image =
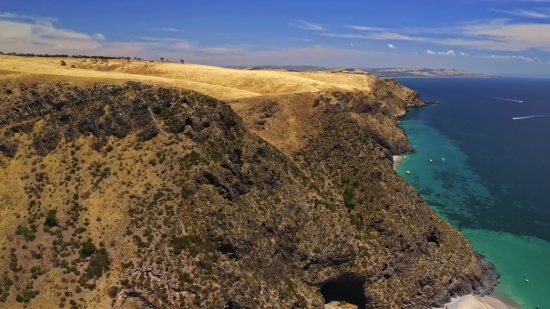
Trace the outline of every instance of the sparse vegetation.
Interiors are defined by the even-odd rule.
[[[26,113],[10,113],[0,125],[0,136],[19,145],[14,157],[1,155],[0,177],[18,180],[0,187],[10,214],[5,237],[13,240],[13,248],[3,248],[8,264],[1,269],[0,301],[8,307],[19,301],[33,309],[45,304],[78,309],[97,304],[122,308],[121,300],[135,301],[136,306],[162,307],[216,308],[272,305],[312,307],[323,302],[318,287],[340,276],[358,277],[376,305],[389,308],[410,301],[421,272],[435,294],[445,296],[445,278],[453,278],[459,287],[467,287],[476,268],[468,242],[431,212],[405,183],[394,174],[384,154],[409,149],[404,135],[395,129],[393,114],[405,107],[394,89],[370,77],[354,76],[358,81],[312,73],[286,72],[244,72],[238,83],[255,87],[231,88],[230,70],[213,71],[208,76],[213,84],[188,83],[218,97],[239,98],[230,104],[239,116],[226,104],[193,91],[152,86],[134,82],[117,85],[103,84],[80,86],[64,82],[6,83],[0,91],[0,100],[8,110],[22,110]],[[94,58],[82,63],[65,56],[66,66],[76,65],[79,71],[59,67],[59,59],[51,59],[53,71],[75,74],[98,72],[108,77],[109,69],[126,78],[121,66],[141,80],[141,73],[177,66],[179,72],[203,72],[194,64],[151,64]],[[428,259],[424,259],[426,242],[434,237],[441,243]],[[415,297],[415,304],[431,306],[431,298]],[[42,291],[47,284],[56,285],[55,292]],[[227,84],[218,90],[214,78]],[[264,121],[262,130],[253,124],[259,119]],[[258,97],[259,93],[271,96],[268,101]],[[357,89],[370,89],[374,90],[362,94]],[[425,237],[428,230],[436,236]]]

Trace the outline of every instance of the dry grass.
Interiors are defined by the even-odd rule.
[[[194,64],[186,64],[166,62],[111,60],[107,63],[101,62],[94,64],[91,59],[22,57],[0,55],[0,79],[18,79],[24,81],[32,81],[48,79],[57,79],[74,80],[80,83],[89,83],[99,81],[117,81],[136,80],[153,84],[179,87],[198,91],[215,97],[219,99],[235,99],[274,94],[282,94],[324,91],[328,89],[353,90],[363,90],[368,91],[375,78],[371,76],[356,75],[341,73],[313,72],[289,72],[278,70],[241,70]],[[66,62],[66,66],[60,66],[61,59]]]
[[[232,108],[250,123],[252,118],[246,116],[251,108],[269,98],[275,98],[280,104],[281,109],[264,130],[256,132],[280,148],[290,151],[301,146],[299,141],[304,141],[303,133],[313,134],[315,130],[304,121],[308,119],[312,110],[310,105],[320,91],[340,90],[351,91],[359,90],[370,91],[376,79],[374,76],[314,71],[304,72],[292,72],[281,70],[241,70],[194,64],[165,62],[110,60],[106,63],[100,61],[94,64],[92,59],[23,57],[19,57],[0,55],[0,78],[28,82],[56,79],[68,80],[82,85],[100,81],[115,83],[130,80],[136,80],[153,84],[191,89],[224,100],[241,99],[240,103],[232,104]],[[60,66],[61,59],[66,62],[66,66]]]

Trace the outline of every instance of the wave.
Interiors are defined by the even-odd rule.
[[[534,115],[530,116],[516,117],[512,118],[514,120],[528,119],[533,118],[550,118],[550,115]]]
[[[491,98],[503,100],[510,101],[514,102],[523,103],[523,101],[519,100],[510,99],[497,97],[491,97]]]

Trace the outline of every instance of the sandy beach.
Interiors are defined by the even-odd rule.
[[[404,156],[400,155],[394,155],[393,158],[393,170],[397,170],[397,166],[398,167],[400,162],[404,159]]]
[[[441,308],[433,308],[436,309],[522,309],[518,306],[510,303],[506,300],[494,295],[481,297],[472,295],[460,296],[462,297],[453,298],[450,303]]]

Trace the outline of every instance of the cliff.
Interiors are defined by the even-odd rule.
[[[229,104],[193,91],[134,83],[79,86],[68,82],[4,83],[0,88],[0,211],[0,246],[6,259],[0,260],[1,279],[0,304],[9,307],[47,308],[76,306],[83,308],[321,308],[326,301],[345,301],[366,308],[427,308],[445,303],[453,295],[490,292],[496,281],[491,264],[475,254],[465,237],[434,213],[411,187],[391,169],[391,155],[413,150],[394,116],[420,101],[417,94],[395,83],[381,81],[369,92],[340,90],[248,98]]]

